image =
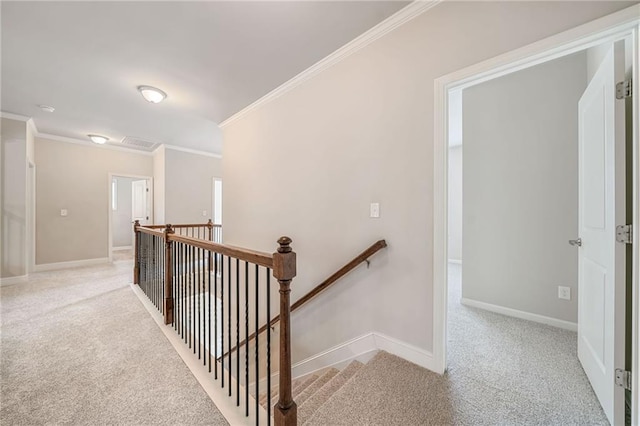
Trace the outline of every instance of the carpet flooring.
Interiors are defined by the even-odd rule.
[[[321,426],[330,425],[583,425],[609,425],[606,418],[577,359],[577,338],[576,333],[460,305],[460,267],[454,264],[450,268],[448,370],[444,376],[439,375],[385,352],[380,352],[350,378],[337,386],[332,382],[341,377],[340,373],[320,388],[320,393],[329,394],[328,387],[336,388],[320,402],[317,395],[307,396],[307,401],[314,401],[314,412],[303,403],[299,410],[299,417],[305,425]]]
[[[106,265],[35,274],[26,283],[5,287],[0,290],[1,335],[0,370],[0,425],[34,425],[57,424],[82,425],[227,425],[226,421],[219,412],[129,287],[132,269],[132,261],[121,261]]]

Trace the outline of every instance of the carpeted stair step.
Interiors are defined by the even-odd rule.
[[[278,388],[274,387],[271,393],[272,406],[274,405],[278,398]],[[261,406],[266,409],[267,407],[267,395],[268,394],[265,393],[261,394],[260,399],[259,401]]]
[[[304,403],[307,399],[313,395],[320,389],[328,382],[340,372],[334,368],[330,368],[323,373],[320,377],[311,384],[302,392],[296,397],[295,401],[298,406]]]
[[[301,381],[301,382],[298,386],[294,387],[292,391],[292,395],[294,400],[295,401],[300,394],[309,386],[318,379],[319,376],[315,374],[311,376]]]
[[[364,366],[360,361],[354,361],[336,375],[317,391],[303,402],[298,405],[298,415],[299,423],[302,424],[306,421],[336,392]]]

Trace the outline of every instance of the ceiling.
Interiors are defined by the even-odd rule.
[[[215,153],[222,152],[221,133],[218,124],[385,19],[409,3],[400,1],[293,1],[131,2],[89,1],[51,2],[1,1],[1,111],[33,118],[40,133],[85,140],[88,134],[101,134],[110,138],[110,144],[118,144],[126,137]],[[135,89],[140,85],[151,85],[166,91],[169,97],[160,104],[148,104]],[[53,113],[43,111],[37,106],[42,104],[56,107]]]

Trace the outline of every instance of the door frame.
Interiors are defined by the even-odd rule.
[[[433,236],[434,240],[433,277],[433,365],[435,371],[442,374],[446,369],[447,318],[448,204],[448,96],[450,91],[464,88],[484,82],[601,44],[629,38],[631,42],[632,58],[632,79],[638,87],[640,47],[640,5],[635,5],[620,11],[496,57],[442,76],[434,81],[434,201]],[[632,102],[633,106],[632,141],[633,220],[634,226],[633,233],[632,280],[633,291],[632,300],[632,343],[633,347],[632,362],[632,424],[640,424],[639,350],[640,340],[640,299],[639,278],[640,238],[640,146],[638,141],[640,104],[636,87]]]
[[[112,193],[112,180],[117,177],[128,178],[138,180],[148,180],[150,219],[153,224],[154,212],[153,207],[153,176],[148,176],[134,175],[122,173],[117,173],[109,172],[107,184],[108,190],[108,258],[109,262],[113,262],[113,231],[112,226],[113,214],[111,202],[113,194]]]

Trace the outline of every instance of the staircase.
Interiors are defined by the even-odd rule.
[[[410,413],[415,410],[420,411],[425,406],[417,402],[404,388],[407,382],[426,375],[434,378],[438,375],[381,350],[366,365],[354,360],[341,371],[331,368],[319,374],[304,376],[293,381],[293,399],[298,406],[298,425],[330,425],[378,424],[425,424],[423,418],[417,419]],[[262,394],[259,402],[264,408],[267,404],[266,395]],[[278,397],[275,388],[272,392],[272,404],[276,403]],[[450,417],[437,419],[445,421],[440,424],[450,424]],[[410,403],[411,407],[404,405],[402,400]]]

